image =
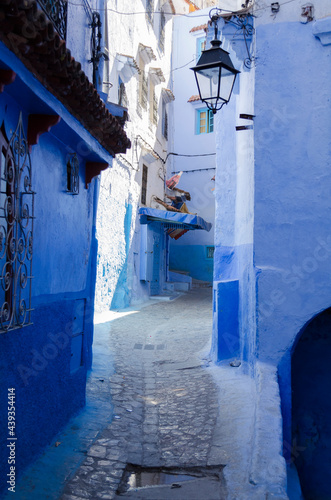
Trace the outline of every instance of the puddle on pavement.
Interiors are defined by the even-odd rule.
[[[180,487],[180,483],[197,479],[209,476],[220,479],[221,473],[223,466],[211,467],[171,468],[161,468],[163,467],[146,468],[131,464],[128,464],[126,469],[123,475],[121,483],[117,492],[120,496],[131,490],[135,490],[139,488],[146,488],[156,486],[167,485],[171,487]]]
[[[171,485],[171,484],[190,480],[195,479],[195,477],[182,474],[174,474],[162,472],[151,472],[142,471],[138,472],[131,472],[128,478],[127,484],[129,489],[151,486],[164,485]]]

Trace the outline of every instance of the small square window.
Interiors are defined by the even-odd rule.
[[[67,162],[67,192],[76,195],[80,194],[79,193],[79,162],[78,158],[76,154],[71,154]]]
[[[207,109],[203,109],[201,110],[197,110],[197,128],[196,133],[199,134],[211,133],[213,132],[214,122],[214,116],[212,110]]]
[[[207,245],[206,250],[207,259],[213,259],[214,255],[214,246],[208,246]]]
[[[199,39],[198,37],[196,44],[197,42],[196,53],[196,61],[197,59],[197,62],[201,55],[203,50],[205,50],[206,44],[206,37],[200,37]]]

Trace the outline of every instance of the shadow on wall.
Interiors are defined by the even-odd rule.
[[[111,309],[121,309],[130,306],[130,292],[127,281],[128,277],[127,266],[128,268],[128,261],[130,245],[130,233],[132,217],[132,205],[127,203],[126,206],[126,211],[124,221],[125,248],[125,259],[116,287],[113,297],[111,305]]]
[[[293,445],[292,454],[295,458],[295,463],[299,476],[304,498],[308,500],[330,500],[331,484],[331,458],[330,454],[331,444],[331,400],[330,396],[331,382],[331,307],[317,316],[306,326],[294,351],[292,358],[292,440]]]

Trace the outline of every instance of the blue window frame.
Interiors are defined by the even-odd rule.
[[[214,116],[211,110],[210,110],[206,108],[204,109],[197,110],[197,113],[196,134],[212,133],[214,129]]]
[[[199,37],[196,42],[197,46],[196,47],[196,56],[197,62],[201,55],[203,50],[205,50],[206,42],[206,38],[205,36],[203,37]]]

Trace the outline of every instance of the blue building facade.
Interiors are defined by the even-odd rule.
[[[226,363],[239,358],[243,369],[256,379],[259,397],[257,401],[255,439],[260,445],[265,441],[268,429],[273,438],[264,449],[255,450],[257,459],[272,463],[275,457],[286,457],[278,463],[280,469],[285,467],[285,458],[290,468],[296,467],[304,498],[326,498],[331,489],[326,468],[328,463],[321,451],[330,441],[331,429],[327,421],[328,408],[321,403],[326,400],[331,374],[322,361],[329,351],[330,272],[331,268],[329,238],[330,228],[329,171],[331,147],[330,138],[330,33],[331,23],[326,2],[320,2],[316,8],[304,8],[296,1],[289,6],[282,6],[274,13],[267,7],[260,12],[252,25],[255,29],[251,51],[255,58],[250,69],[245,66],[239,39],[230,34],[227,22],[223,26],[224,43],[228,44],[235,66],[242,71],[235,91],[228,106],[217,115],[218,171],[216,177],[216,199],[214,293],[214,331],[212,352],[216,361]],[[273,482],[275,468],[261,467],[255,484]],[[261,389],[263,377],[269,379],[269,388]],[[278,383],[278,395],[269,389]],[[285,496],[286,485],[279,483]]]
[[[0,467],[1,471],[0,490],[8,489],[27,464],[33,460],[77,411],[84,405],[86,376],[92,360],[93,320],[97,246],[95,235],[95,221],[98,196],[98,173],[110,165],[115,154],[126,150],[130,145],[122,126],[122,118],[115,118],[108,110],[84,72],[80,63],[73,58],[60,30],[54,26],[35,2],[14,2],[0,2],[0,141],[1,145],[0,202],[1,291],[0,346],[0,416],[1,438]]]
[[[215,167],[215,137],[216,133],[213,114],[207,110],[206,105],[202,102],[197,94],[196,82],[187,62],[192,61],[191,67],[195,65],[201,55],[202,48],[206,45],[207,24],[209,20],[209,8],[196,10],[188,16],[179,16],[174,19],[172,67],[176,69],[172,74],[172,87],[176,98],[171,105],[169,136],[169,151],[177,153],[168,157],[168,176],[183,171],[178,187],[189,192],[191,197],[187,202],[188,210],[192,213],[197,214],[214,225],[215,211],[214,183]],[[170,269],[185,272],[194,279],[212,283],[213,278],[214,226],[209,232],[203,231],[190,231],[178,240],[172,240],[170,246]]]
[[[202,218],[202,217],[194,215],[150,208],[140,208],[139,212],[140,216],[141,232],[140,275],[140,279],[143,284],[148,290],[149,295],[153,296],[162,294],[163,290],[175,290],[177,289],[188,290],[191,284],[191,277],[170,271],[170,266],[172,250],[171,239],[178,239],[188,232],[197,230],[210,231],[213,225]]]

